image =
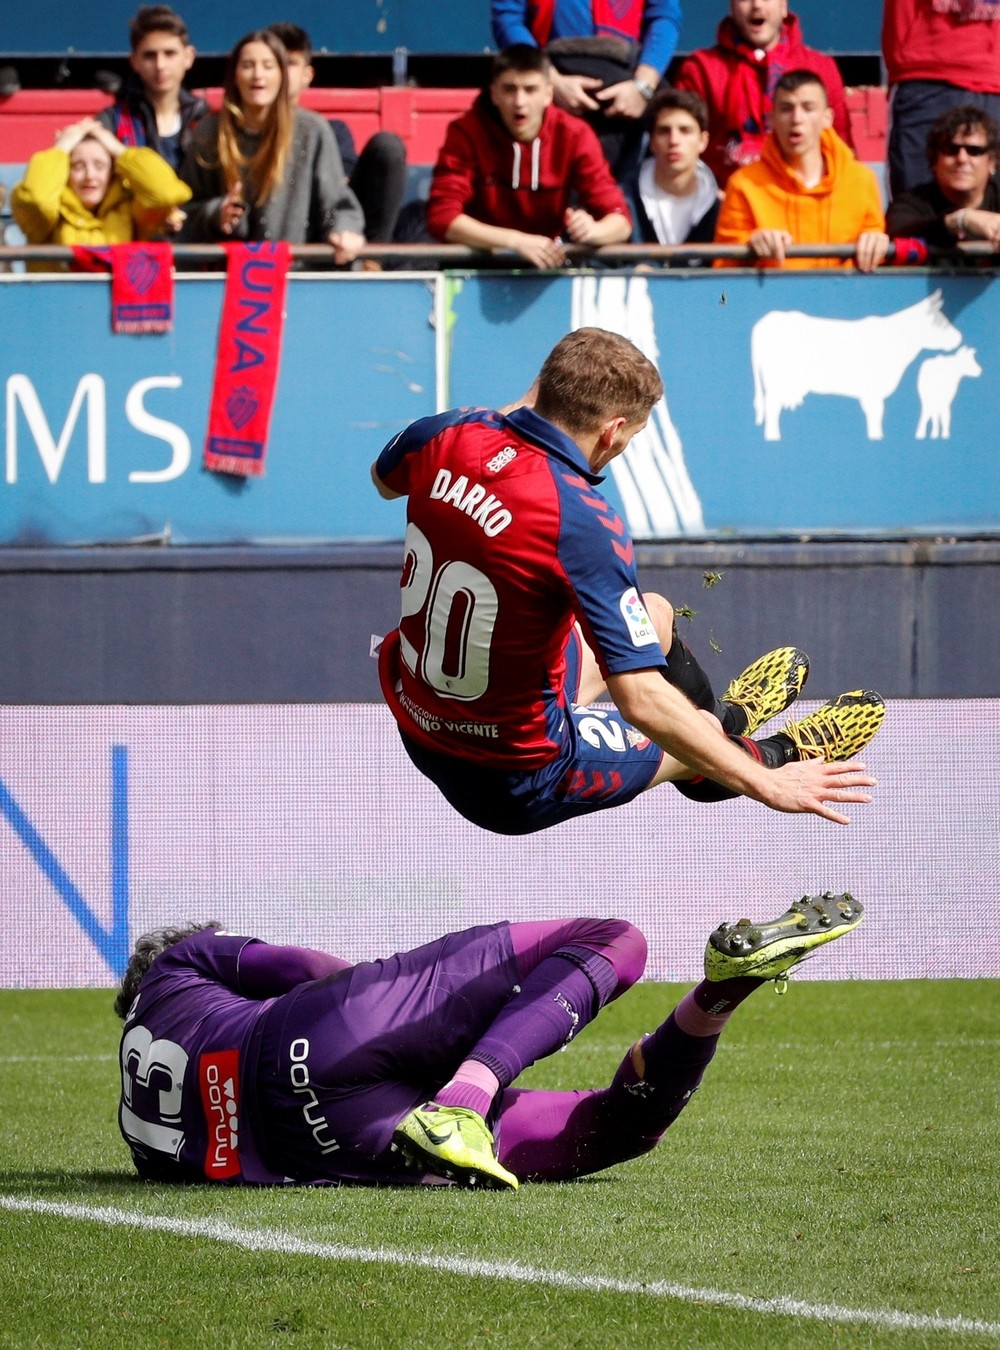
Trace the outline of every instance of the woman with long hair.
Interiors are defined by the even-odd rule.
[[[180,171],[193,193],[183,237],[189,240],[285,240],[291,243],[330,242],[336,263],[351,263],[364,244],[363,213],[347,183],[336,141],[327,123],[315,113],[293,108],[289,95],[286,51],[279,39],[266,28],[245,34],[228,57],[221,110],[205,118],[197,128]]]

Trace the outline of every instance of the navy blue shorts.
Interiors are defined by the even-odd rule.
[[[477,766],[474,762],[428,750],[401,734],[405,750],[418,770],[433,781],[452,806],[474,824],[499,834],[525,835],[589,813],[627,803],[648,788],[663,759],[663,751],[624,719],[615,707],[573,706],[562,723],[562,743],[555,759],[535,770],[515,772]],[[579,635],[575,629],[566,648],[567,670],[566,693],[572,699],[579,690],[581,655]]]

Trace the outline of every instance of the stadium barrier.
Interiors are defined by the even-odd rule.
[[[850,830],[772,815],[745,801],[699,811],[665,788],[622,810],[527,841],[501,841],[464,824],[408,766],[384,707],[341,704],[278,706],[260,693],[264,676],[302,656],[259,599],[228,655],[243,662],[249,706],[232,707],[203,690],[203,706],[146,707],[141,680],[128,694],[139,706],[79,707],[80,669],[121,657],[109,637],[120,618],[155,670],[164,650],[225,683],[194,623],[190,567],[210,578],[198,595],[201,619],[224,631],[257,559],[273,565],[282,611],[310,629],[337,627],[344,609],[315,592],[299,613],[305,545],[402,537],[402,507],[376,500],[366,472],[380,445],[411,418],[455,403],[503,403],[523,391],[553,339],[581,322],[621,328],[642,343],[663,370],[668,392],[647,439],[605,487],[640,539],[734,540],[735,561],[754,555],[763,536],[830,541],[806,550],[815,578],[834,579],[836,537],[896,535],[909,594],[858,571],[863,601],[819,592],[802,566],[783,597],[740,601],[764,646],[773,645],[760,613],[787,629],[796,613],[812,615],[854,671],[885,645],[910,666],[921,650],[942,667],[967,661],[996,693],[988,616],[997,606],[998,463],[982,449],[981,427],[997,424],[997,382],[972,377],[927,394],[924,366],[971,348],[990,375],[1000,354],[990,272],[892,271],[883,274],[605,270],[554,274],[468,273],[295,274],[267,476],[248,485],[198,471],[193,452],[203,431],[222,277],[204,272],[178,278],[177,330],[161,337],[112,337],[102,277],[8,275],[2,278],[8,332],[0,542],[18,545],[0,560],[5,645],[0,676],[20,678],[19,707],[0,708],[0,863],[15,900],[0,931],[0,985],[109,984],[138,930],[179,917],[212,917],[276,940],[315,942],[360,960],[484,918],[617,910],[651,935],[651,979],[695,979],[697,946],[712,923],[816,889],[851,889],[870,906],[868,926],[815,972],[821,978],[997,975],[997,962],[968,913],[969,896],[987,896],[986,927],[995,915],[1000,810],[994,764],[1000,736],[998,699],[893,701],[886,726],[867,757],[881,787]],[[388,562],[376,605],[362,548],[348,600],[358,616],[344,658],[375,685],[365,632],[384,631],[395,584]],[[819,324],[764,348],[764,387],[754,400],[753,333],[775,313]],[[42,649],[61,687],[48,693],[61,707],[32,707]],[[136,585],[122,608],[115,574],[140,584],[154,571],[178,583],[169,593]],[[156,562],[184,541],[212,544],[201,564]],[[843,351],[851,358],[846,386],[820,381]],[[772,376],[792,365],[798,384],[774,395]],[[954,574],[974,550],[976,583]],[[171,548],[106,549],[141,539]],[[888,362],[889,382],[867,383]],[[219,544],[243,544],[224,561]]]
[[[706,264],[718,259],[755,267],[757,259],[747,245],[695,244],[666,245],[637,243],[596,246],[564,244],[568,264],[586,267],[633,266],[654,261],[662,265],[686,262]],[[461,244],[435,243],[366,243],[358,254],[359,260],[399,263],[402,271],[406,264],[446,263],[451,267],[487,267],[525,270],[526,265],[515,251],[500,249],[486,253]],[[0,263],[54,263],[61,269],[71,267],[75,259],[71,248],[57,244],[9,244],[0,246]],[[947,249],[928,248],[926,262],[930,265],[956,266],[965,263],[989,263],[997,257],[996,250],[987,242],[968,240]],[[177,243],[172,247],[177,271],[197,270],[209,263],[224,269],[227,247],[214,243]],[[853,259],[855,250],[851,244],[792,244],[785,251],[790,260]],[[330,246],[323,244],[298,244],[290,246],[293,261],[323,270],[335,268]],[[908,254],[898,255],[896,245],[891,243],[884,266],[908,265]],[[528,275],[538,274],[533,267]]]

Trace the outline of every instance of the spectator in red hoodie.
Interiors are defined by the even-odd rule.
[[[994,0],[885,0],[883,11],[882,48],[890,95],[890,124],[888,150],[888,180],[892,198],[921,186],[927,179],[926,146],[935,120],[957,105],[972,104],[1000,124],[1000,4]]]
[[[613,177],[594,131],[581,119],[553,105],[552,66],[539,48],[517,43],[495,56],[490,84],[468,113],[450,124],[435,168],[427,206],[427,227],[434,238],[485,250],[512,250],[535,267],[560,267],[566,260],[564,242],[595,246],[628,241],[633,225],[623,193]]]
[[[682,64],[673,82],[676,87],[693,91],[702,97],[709,108],[709,142],[703,157],[722,188],[735,169],[758,160],[770,126],[775,86],[782,76],[792,70],[809,70],[819,76],[828,96],[833,128],[847,145],[853,147],[843,82],[833,58],[804,45],[799,19],[788,10],[787,0],[730,0],[730,14],[720,22],[715,47],[693,51]]]

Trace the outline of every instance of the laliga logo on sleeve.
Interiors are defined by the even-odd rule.
[[[635,588],[631,588],[621,595],[619,607],[623,617],[633,646],[641,647],[658,643],[659,638],[645,608],[643,601]]]

